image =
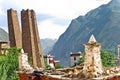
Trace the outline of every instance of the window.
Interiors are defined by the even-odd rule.
[[[76,59],[76,57],[74,57],[74,62]]]

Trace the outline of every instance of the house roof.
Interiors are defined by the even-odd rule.
[[[81,56],[83,54],[80,52],[72,52],[71,51],[70,56]]]
[[[48,55],[44,55],[44,58],[53,58],[55,56]]]

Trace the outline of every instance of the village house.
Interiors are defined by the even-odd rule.
[[[54,56],[53,56],[49,54],[44,56],[44,60],[46,61],[46,65],[49,65],[51,69],[52,68],[55,68],[55,66],[57,63],[58,65],[60,61],[58,60],[54,60]]]
[[[77,63],[82,56],[82,53],[80,52],[70,52],[70,60],[71,66],[76,66],[77,64]]]
[[[0,41],[0,54],[4,54],[6,52],[5,48],[9,48],[9,42],[5,41]]]

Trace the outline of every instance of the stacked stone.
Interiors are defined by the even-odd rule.
[[[9,37],[10,43],[10,47],[22,48],[22,44],[21,33],[18,19],[17,11],[12,9],[10,9],[7,11],[8,23]]]
[[[28,56],[26,52],[25,54],[22,48],[20,55],[19,53],[19,69],[25,71],[26,72],[33,71],[33,68],[29,65],[28,60]]]
[[[114,67],[112,68],[104,68],[104,70],[103,75],[104,75],[108,76],[112,74],[112,75],[119,74],[120,74],[120,67]]]
[[[101,47],[99,43],[96,42],[96,40],[93,35],[90,37],[90,38],[88,43],[86,44],[85,45],[85,54],[86,52],[85,58],[83,70],[83,74],[84,74],[86,78],[90,78],[99,77],[101,75],[102,75],[103,70],[101,60],[100,51]]]

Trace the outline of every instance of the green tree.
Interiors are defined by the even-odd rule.
[[[45,67],[44,69],[46,69],[50,68],[50,65],[47,64],[47,59],[44,59]]]
[[[60,64],[58,62],[55,66],[55,70],[56,69],[62,68]]]
[[[83,53],[81,58],[79,60],[77,64],[78,65],[84,62],[85,54],[86,53]]]
[[[13,48],[9,48],[11,49],[5,49],[9,52],[6,54],[4,54],[0,56],[0,80],[18,80],[18,76],[16,72],[14,72],[18,70],[18,56],[20,52],[21,49]]]
[[[114,59],[116,59],[114,54],[104,50],[101,50],[101,57],[103,66],[108,67],[112,67],[116,66],[116,60]]]
[[[114,54],[104,50],[101,50],[101,55],[102,65],[105,67],[112,67],[116,66],[116,60],[114,59],[116,59]],[[79,65],[84,62],[85,54],[84,52],[82,55],[83,57],[79,59],[78,64]]]

